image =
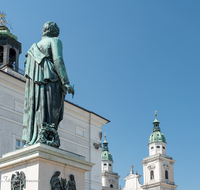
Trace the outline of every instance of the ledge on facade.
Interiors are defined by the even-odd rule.
[[[86,161],[85,162],[85,157],[72,152],[57,148],[52,147],[44,144],[38,143],[37,144],[27,147],[16,150],[9,153],[4,154],[0,160],[0,170],[5,169],[15,165],[26,163],[31,161],[34,160],[42,159],[47,161],[52,162],[58,163],[71,166],[87,171],[91,171],[92,167],[96,164]]]
[[[167,156],[163,154],[156,154],[151,156],[150,156],[143,159],[143,161],[145,161],[159,157],[167,158],[168,159],[173,160],[173,158],[169,156]]]
[[[171,185],[175,185],[175,183],[173,182],[168,181],[170,180],[163,180],[160,182],[166,183]]]
[[[110,187],[102,186],[102,190],[110,190],[111,188]],[[118,190],[120,189],[112,188],[112,190]]]
[[[6,65],[3,65],[0,69],[2,71],[8,74],[13,76],[14,77],[19,79],[23,81],[26,81],[26,78],[24,76],[24,71],[18,68],[16,69],[15,70]]]
[[[161,186],[163,187],[167,187],[174,190],[178,187],[177,185],[163,182],[155,182],[155,183],[143,185],[140,187],[145,190],[146,190],[150,188]]]
[[[114,172],[102,171],[102,174],[107,174],[114,175],[118,176],[118,173]]]

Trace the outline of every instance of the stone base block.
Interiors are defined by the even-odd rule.
[[[20,172],[18,173],[24,172],[26,179],[26,189],[31,190],[51,190],[50,180],[56,171],[60,172],[59,178],[67,179],[65,180],[70,181],[69,175],[72,174],[74,175],[76,184],[76,189],[81,190],[85,190],[85,172],[91,171],[93,164],[89,162],[85,161],[85,157],[60,149],[55,148],[42,144],[38,143],[29,147],[23,148],[6,154],[0,159],[1,181],[1,190],[11,190],[11,181],[12,175],[16,172]]]

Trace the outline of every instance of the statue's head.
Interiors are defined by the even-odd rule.
[[[59,176],[60,175],[60,171],[56,171],[54,175],[55,176]]]
[[[70,174],[70,180],[75,181],[74,176],[73,174]]]
[[[43,36],[54,37],[58,37],[59,35],[59,28],[56,23],[48,21],[48,22],[45,23],[42,30]]]

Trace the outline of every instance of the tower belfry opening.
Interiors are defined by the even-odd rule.
[[[9,25],[8,24],[6,21],[5,14],[0,12],[0,69],[5,69],[3,68],[8,67],[18,72],[19,66],[19,56],[21,53],[21,44],[22,43],[18,42],[17,36],[16,36],[10,32],[9,28],[5,25]]]
[[[3,54],[4,50],[3,46],[0,46],[0,64],[3,63]]]

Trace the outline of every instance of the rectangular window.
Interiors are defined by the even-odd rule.
[[[25,145],[25,141],[19,140],[21,139],[16,139],[15,148],[15,150],[17,150],[21,148]]]

